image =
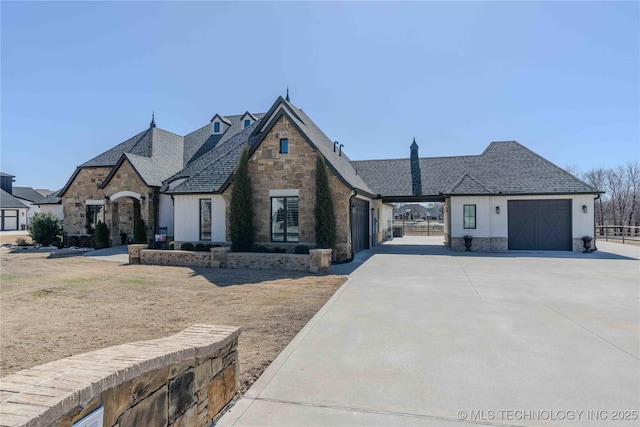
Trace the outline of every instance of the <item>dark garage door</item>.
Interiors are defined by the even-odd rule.
[[[362,250],[369,248],[369,203],[370,202],[354,198],[352,201],[352,214],[351,219],[353,252],[356,253]]]
[[[572,251],[571,208],[571,200],[513,200],[508,202],[508,250],[549,250]]]

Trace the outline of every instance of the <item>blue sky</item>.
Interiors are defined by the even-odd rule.
[[[577,165],[582,169],[613,166],[640,158],[640,6],[639,2],[457,2],[363,3],[89,2],[1,2],[1,171],[18,176],[15,185],[60,189],[78,165],[147,128],[154,110],[158,127],[183,135],[206,124],[216,113],[227,115],[266,111],[289,85],[292,102],[306,112],[331,139],[340,141],[351,159],[399,158],[409,156],[409,146],[414,135],[423,157],[480,154],[492,140],[516,140],[560,166]]]

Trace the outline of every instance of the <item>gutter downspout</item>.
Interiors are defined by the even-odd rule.
[[[357,190],[354,189],[349,199],[349,233],[351,249],[350,250],[351,254],[350,258],[345,262],[352,262],[354,258],[355,254],[354,255],[353,240],[353,213],[352,202],[353,198],[357,195]]]
[[[594,199],[593,215],[594,231],[593,247],[592,251],[598,251],[596,243],[597,238],[596,227],[596,205],[595,201],[601,198],[601,194],[597,194],[597,195]]]

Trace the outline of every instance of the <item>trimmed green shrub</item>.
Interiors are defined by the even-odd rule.
[[[297,245],[294,250],[294,253],[297,254],[309,254],[310,249],[308,246],[304,245]]]
[[[248,171],[249,155],[248,147],[243,150],[236,170],[233,177],[233,185],[230,204],[230,222],[231,250],[237,252],[250,251],[255,240],[255,229],[253,221],[252,198],[252,186]]]
[[[136,219],[134,223],[134,228],[133,232],[134,236],[133,241],[134,244],[142,244],[147,243],[146,231],[145,226],[144,220],[140,219]]]
[[[109,231],[105,223],[99,220],[96,226],[95,237],[95,248],[98,249],[109,247]]]
[[[181,250],[192,251],[194,250],[194,246],[193,244],[189,242],[186,242],[182,244],[180,248]]]
[[[52,241],[61,235],[62,231],[61,221],[56,216],[49,212],[45,213],[35,213],[30,226],[29,235],[35,243],[45,246],[51,245]]]
[[[324,158],[318,154],[316,164],[316,205],[314,210],[315,218],[316,244],[318,248],[324,248],[333,249],[336,242],[336,221],[334,213],[333,202],[330,191],[327,172]]]
[[[206,251],[206,245],[202,243],[197,243],[195,246],[195,251]]]
[[[170,250],[174,250],[175,244],[172,240],[170,243],[169,241],[168,248]]]
[[[273,247],[271,251],[273,253],[286,253],[286,249],[283,247]]]
[[[79,246],[83,248],[89,248],[92,246],[90,237],[86,235],[81,235],[79,241]]]
[[[214,244],[210,247],[215,248],[222,247],[222,245],[218,244]]]
[[[211,251],[209,250],[215,246],[212,244],[206,244],[205,247],[205,251]]]
[[[250,252],[261,253],[268,253],[269,251],[267,247],[262,245],[253,245],[251,248]]]
[[[74,235],[72,236],[70,236],[68,240],[68,247],[73,247],[71,246],[79,247],[80,245],[80,240],[78,236]]]

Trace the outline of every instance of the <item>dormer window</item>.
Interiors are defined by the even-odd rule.
[[[246,128],[250,126],[251,125],[251,121],[250,119],[246,119],[245,121],[244,119],[244,128]]]
[[[220,122],[214,122],[214,131],[215,133],[219,133],[220,131]]]

